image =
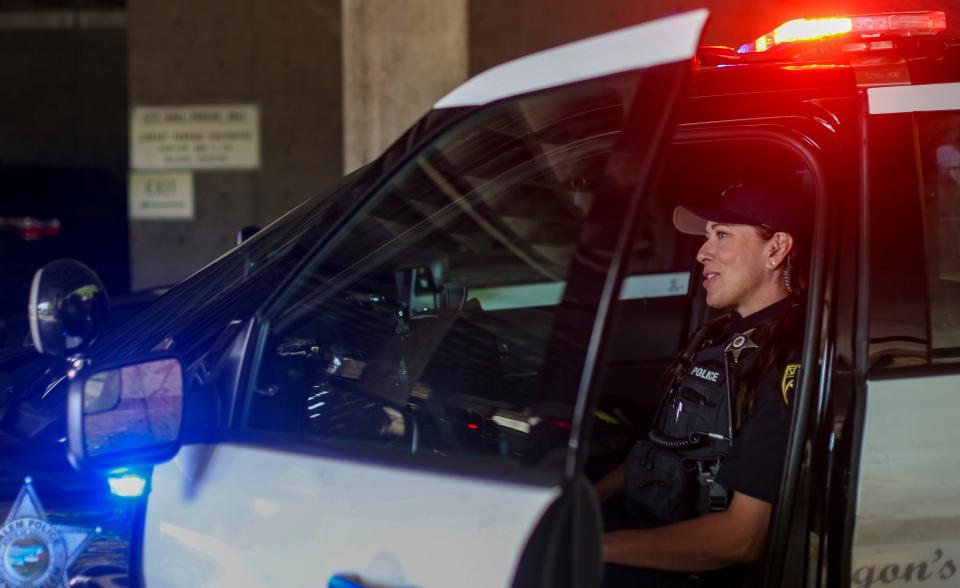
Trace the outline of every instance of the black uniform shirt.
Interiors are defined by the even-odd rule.
[[[717,481],[727,488],[770,503],[774,502],[778,494],[789,428],[789,402],[793,391],[796,387],[799,364],[799,341],[792,343],[798,348],[789,355],[786,368],[774,366],[760,376],[752,407],[746,416],[718,473]],[[788,299],[784,299],[744,318],[735,318],[726,330],[731,334],[744,332],[776,318],[789,311],[793,303]],[[753,350],[749,358],[744,354],[737,371],[742,374],[758,354],[758,350]]]

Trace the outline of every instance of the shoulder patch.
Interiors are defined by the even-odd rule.
[[[787,364],[781,379],[781,390],[784,403],[788,405],[793,391],[796,386],[798,373],[801,366],[797,363],[793,363],[791,364]]]

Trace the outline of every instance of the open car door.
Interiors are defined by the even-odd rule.
[[[187,398],[229,392],[225,429],[199,440],[191,433],[175,458],[154,468],[144,528],[143,578],[148,586],[593,586],[600,579],[600,527],[595,498],[575,459],[598,340],[604,336],[599,317],[620,288],[611,270],[632,202],[638,198],[665,139],[707,16],[700,9],[535,54],[484,72],[437,103],[449,121],[387,172],[278,290],[235,343],[237,368],[220,368],[220,378],[187,391]]]

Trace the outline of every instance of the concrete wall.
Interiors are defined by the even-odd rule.
[[[236,230],[245,224],[264,224],[308,197],[321,191],[339,176],[375,158],[441,96],[467,77],[467,0],[283,0],[206,0],[201,3],[184,0],[130,0],[128,7],[129,37],[129,93],[131,106],[257,103],[261,108],[262,169],[254,171],[195,171],[196,218],[192,221],[131,221],[131,245],[134,289],[180,280],[231,247]]]
[[[119,11],[97,11],[85,14],[77,11],[32,11],[28,12],[0,12],[0,159],[0,163],[85,166],[105,168],[122,175],[126,166],[126,35],[124,14]]]
[[[466,79],[468,67],[467,24],[467,0],[343,0],[343,50],[344,64],[343,103],[345,171],[350,171],[374,159],[410,125],[432,106],[435,101]]]
[[[196,215],[194,221],[131,221],[132,280],[134,289],[177,281],[187,276],[233,246],[236,230],[247,224],[265,224],[339,178],[343,170],[341,10],[341,0],[205,0],[201,3],[191,0],[130,0],[128,4],[129,48],[129,97],[131,106],[254,103],[261,107],[261,169],[252,171],[194,171]]]

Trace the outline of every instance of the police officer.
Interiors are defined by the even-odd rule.
[[[631,450],[626,463],[596,484],[601,501],[622,491],[627,513],[608,527],[603,539],[607,586],[636,585],[676,586],[695,585],[730,585],[742,581],[748,565],[762,556],[773,503],[777,498],[789,425],[789,402],[798,381],[803,323],[803,292],[807,273],[805,249],[809,246],[811,202],[773,186],[741,185],[728,188],[712,207],[676,207],[673,222],[680,232],[706,236],[696,258],[701,265],[707,305],[728,311],[699,329],[670,368],[668,384],[648,440],[640,441]]]

